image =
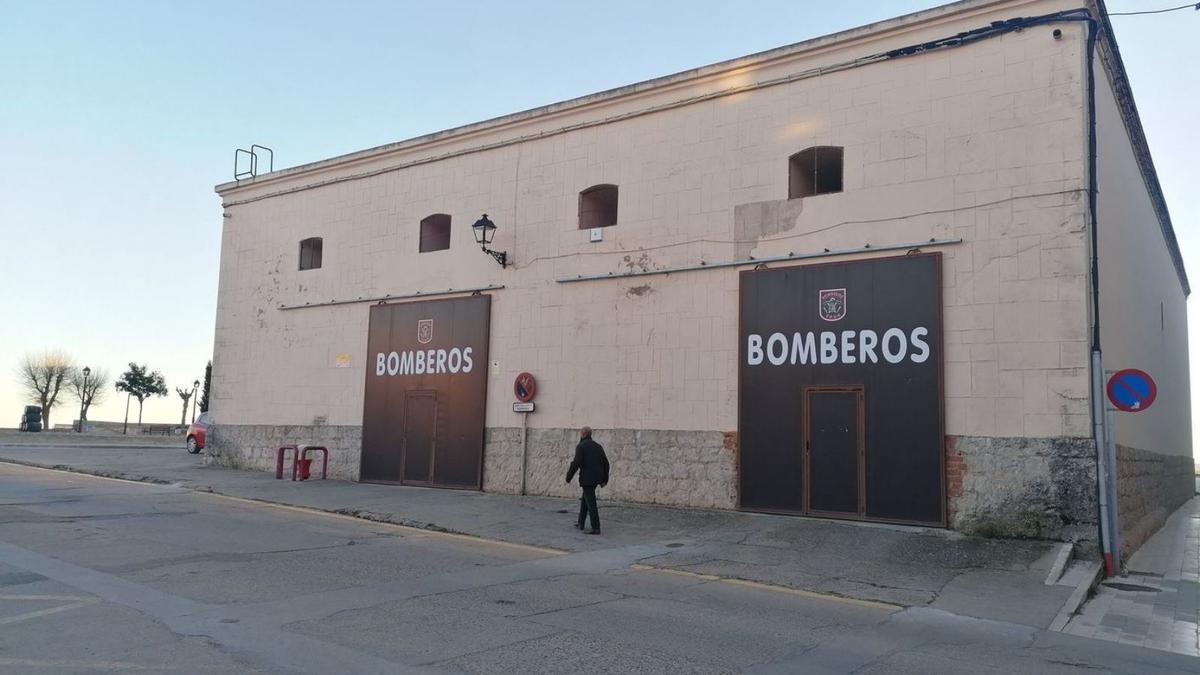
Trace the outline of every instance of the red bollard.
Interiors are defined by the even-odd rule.
[[[310,476],[310,468],[313,460],[305,458],[299,460],[298,473],[299,480],[302,481],[307,480]]]
[[[314,446],[304,445],[299,447],[299,457],[302,462],[307,462],[304,469],[306,477],[310,477],[311,464],[314,460],[308,458],[309,451],[320,451],[322,454],[322,459],[321,480],[327,479],[328,457],[328,449],[323,446]]]
[[[288,450],[293,451],[293,480],[295,480],[296,464],[296,460],[300,453],[298,447],[292,444],[279,447],[277,452],[276,473],[276,479],[283,479],[283,469],[285,460],[285,456]]]

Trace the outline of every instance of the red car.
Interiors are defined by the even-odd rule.
[[[206,437],[206,433],[211,421],[209,412],[204,412],[187,428],[187,449],[190,454],[197,454],[205,447]]]

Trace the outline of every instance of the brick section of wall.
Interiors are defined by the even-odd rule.
[[[968,469],[964,455],[957,449],[957,437],[947,437],[945,443],[946,449],[945,466],[947,483],[946,487],[948,516],[949,521],[953,522],[955,515],[955,508],[958,499],[962,496],[963,476]]]
[[[1193,457],[1165,455],[1141,449],[1117,445],[1119,522],[1122,556],[1129,556],[1163,525],[1167,517],[1195,494],[1195,479]]]
[[[948,484],[950,521],[952,529],[979,536],[1048,539],[1075,542],[1080,548],[1079,555],[1089,555],[1097,550],[1095,443],[1088,438],[1000,438],[959,436],[947,438],[948,468],[956,464],[960,472],[957,487]]]

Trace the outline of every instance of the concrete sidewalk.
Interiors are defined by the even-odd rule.
[[[1200,657],[1200,497],[1195,497],[1175,512],[1161,529],[1146,542],[1127,562],[1127,576],[1108,579],[1098,587],[1096,596],[1084,606],[1083,611],[1071,620],[1064,632],[1082,636],[1131,644]]]
[[[202,457],[190,456],[182,449],[28,446],[0,445],[0,460],[129,479],[174,484],[191,489],[322,510],[407,525],[574,552],[650,543],[665,545],[671,552],[641,560],[642,564],[658,568],[772,584],[813,592],[908,606],[923,606],[963,615],[1047,628],[1071,597],[1075,586],[1046,584],[1047,576],[1064,546],[1048,542],[981,539],[938,529],[862,524],[793,517],[617,503],[600,500],[604,535],[586,537],[572,526],[579,506],[576,500],[314,480],[302,483],[274,480],[273,474],[204,466]]]

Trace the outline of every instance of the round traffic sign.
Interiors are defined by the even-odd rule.
[[[526,403],[533,400],[537,389],[536,381],[533,375],[527,372],[522,372],[516,378],[514,382],[514,394],[519,402]]]
[[[1107,389],[1108,398],[1113,405],[1120,410],[1130,412],[1139,412],[1148,408],[1153,404],[1157,396],[1157,388],[1156,384],[1149,374],[1137,369],[1124,369],[1113,374],[1108,380]]]

